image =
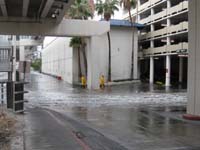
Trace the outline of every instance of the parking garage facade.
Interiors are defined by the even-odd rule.
[[[188,0],[138,0],[138,4],[137,9],[133,11],[133,16],[136,16],[138,22],[145,25],[145,28],[140,32],[139,41],[139,52],[140,76],[143,81],[147,81],[151,83],[159,82],[164,84],[167,86],[183,83],[183,85],[187,85],[187,72],[188,50]]]

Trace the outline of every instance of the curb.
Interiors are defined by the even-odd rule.
[[[187,120],[200,121],[200,116],[188,114],[184,114],[183,117],[183,118]]]

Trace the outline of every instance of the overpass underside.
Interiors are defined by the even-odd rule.
[[[66,13],[70,7],[74,0],[0,0],[0,34],[5,35],[34,35],[39,36],[37,35],[44,36],[64,36],[62,37],[71,36],[87,36],[87,37],[91,36],[100,35],[110,30],[109,24],[104,22],[85,21],[62,19],[65,17]]]
[[[0,21],[19,22],[42,22],[48,19],[56,22],[60,22],[63,18],[67,9],[69,8],[73,1],[74,0],[0,0]]]

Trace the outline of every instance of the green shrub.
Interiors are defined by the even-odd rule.
[[[35,60],[31,63],[31,67],[36,71],[40,71],[41,69],[41,59],[37,59]]]

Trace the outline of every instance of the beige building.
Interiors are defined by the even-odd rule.
[[[141,78],[149,79],[150,84],[156,81],[160,81],[164,82],[166,86],[171,86],[169,85],[179,82],[177,81],[187,83],[187,64],[188,42],[188,0],[138,0],[138,5],[136,9],[132,11],[132,15],[136,17],[136,22],[143,24],[146,26],[144,30],[140,32],[139,43],[140,47],[139,52],[141,71]],[[126,14],[124,18],[128,19],[128,14]]]

